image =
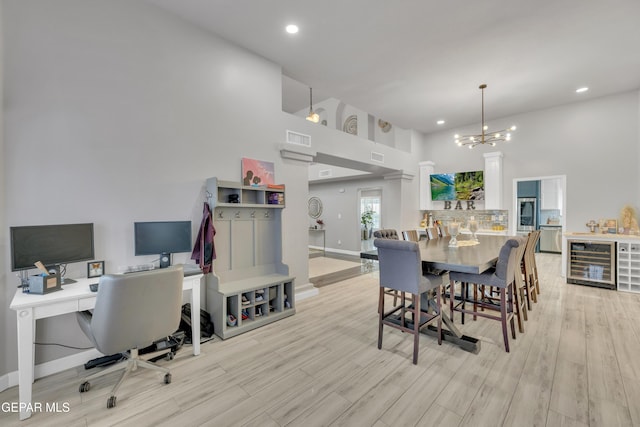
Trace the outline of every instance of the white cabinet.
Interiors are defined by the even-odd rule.
[[[541,180],[541,204],[540,208],[543,210],[562,210],[562,197],[561,178],[552,178],[550,179],[545,179]]]
[[[618,244],[618,265],[617,290],[622,291],[640,293],[640,243],[620,242]]]

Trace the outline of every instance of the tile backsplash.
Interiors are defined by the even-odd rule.
[[[504,230],[508,229],[508,210],[432,210],[430,211],[423,211],[427,214],[431,213],[434,221],[439,220],[445,225],[453,221],[461,223],[463,228],[466,228],[468,220],[472,218],[477,221],[480,229],[493,229],[497,226],[501,226]]]

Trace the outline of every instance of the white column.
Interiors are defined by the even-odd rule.
[[[419,163],[419,206],[420,210],[429,210],[433,209],[430,186],[430,175],[435,172],[435,163],[432,161],[423,161]],[[486,181],[486,175],[485,177],[485,183]]]
[[[485,163],[484,177],[485,191],[485,209],[489,210],[496,209],[503,209],[503,205],[502,201],[503,197],[503,171],[502,162],[503,154],[500,152],[484,153]]]

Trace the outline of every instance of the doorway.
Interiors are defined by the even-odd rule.
[[[370,213],[371,225],[367,227],[366,232],[363,229],[361,240],[361,250],[373,250],[373,245],[372,232],[373,230],[382,228],[382,188],[370,188],[368,189],[358,189],[359,209],[359,217],[361,220],[361,227],[363,226],[362,221],[363,215],[366,213]]]

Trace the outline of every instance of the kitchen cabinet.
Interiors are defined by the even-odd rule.
[[[562,198],[561,179],[559,178],[541,179],[541,210],[562,210]]]

